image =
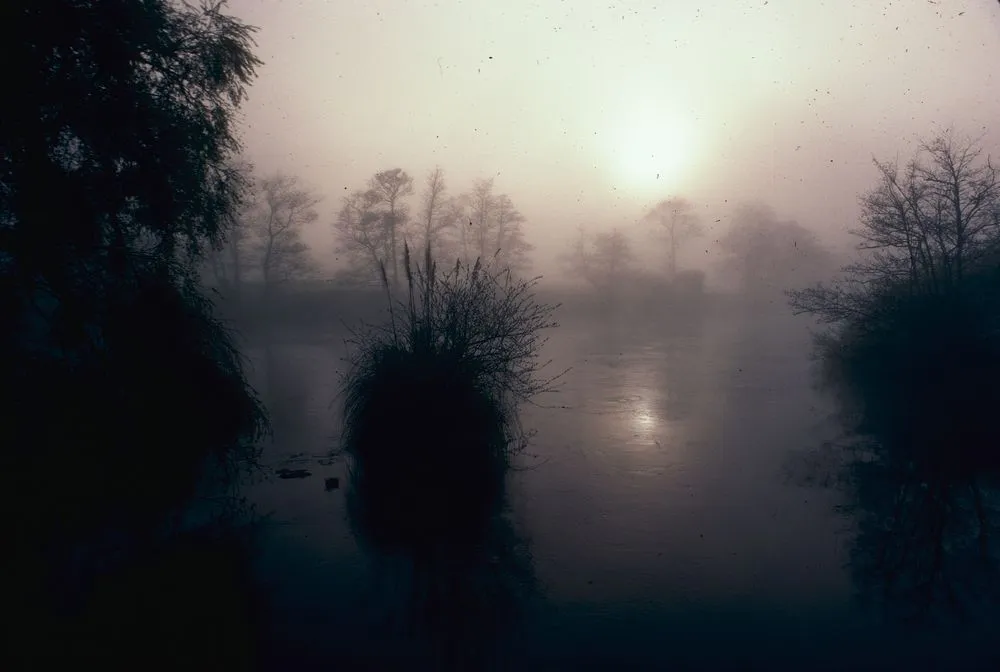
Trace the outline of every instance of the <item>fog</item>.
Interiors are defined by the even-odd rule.
[[[328,272],[338,265],[330,226],[344,194],[361,186],[377,170],[400,167],[414,177],[418,190],[427,171],[438,165],[445,170],[450,193],[465,191],[476,178],[495,176],[497,190],[510,194],[525,217],[534,270],[556,280],[554,263],[580,224],[594,231],[621,228],[648,249],[640,217],[657,201],[672,196],[687,196],[703,214],[708,235],[683,251],[685,263],[701,266],[719,254],[712,242],[728,227],[732,204],[746,200],[767,201],[784,218],[795,219],[835,247],[845,247],[857,213],[857,197],[876,177],[871,161],[909,155],[916,138],[950,126],[975,135],[1000,116],[996,63],[1000,62],[1000,5],[987,2],[828,2],[781,0],[738,2],[352,2],[232,0],[229,11],[260,29],[256,37],[264,63],[245,110],[246,155],[264,172],[279,170],[298,176],[324,198],[305,236],[317,259]]]
[[[1000,616],[1000,305],[1000,4],[991,0],[654,2],[151,0],[22,0],[3,16],[0,60],[21,88],[0,109],[0,489],[10,516],[4,589],[9,639],[55,645],[4,647],[2,669],[35,669],[95,662],[111,669],[143,667],[153,650],[166,669],[310,670],[315,669],[1000,669],[995,633]]]

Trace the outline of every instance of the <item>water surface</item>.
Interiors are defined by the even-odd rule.
[[[709,307],[644,329],[610,319],[570,319],[553,331],[543,353],[553,374],[568,368],[556,393],[544,395],[521,412],[525,426],[537,432],[509,482],[511,532],[527,551],[537,590],[513,628],[494,644],[508,667],[658,668],[668,665],[770,669],[780,666],[838,669],[874,668],[884,664],[953,669],[957,644],[940,633],[919,635],[885,626],[856,606],[846,564],[851,522],[836,513],[837,491],[805,487],[787,476],[788,456],[840,436],[833,405],[816,387],[810,361],[809,325],[775,305]],[[275,596],[281,638],[305,660],[375,662],[390,649],[388,624],[415,581],[405,558],[378,558],[360,548],[347,524],[344,488],[326,492],[323,477],[336,476],[346,485],[346,464],[330,457],[339,429],[336,398],[344,353],[343,330],[273,333],[266,342],[251,343],[253,375],[273,415],[275,436],[264,457],[270,468],[308,468],[314,475],[302,480],[272,479],[253,486],[251,496],[263,512],[270,512],[260,573]],[[961,645],[966,654],[977,649],[974,642]]]

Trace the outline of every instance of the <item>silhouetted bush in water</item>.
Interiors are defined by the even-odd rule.
[[[847,311],[826,313],[834,327],[818,336],[817,351],[825,383],[838,394],[848,427],[854,438],[834,461],[842,466],[833,481],[846,488],[851,498],[842,509],[855,519],[856,535],[850,551],[851,569],[862,598],[879,604],[887,613],[909,620],[922,620],[941,615],[968,615],[1000,605],[995,494],[1000,468],[1000,425],[993,418],[1000,396],[1000,275],[987,265],[970,271],[961,285],[945,293],[920,293],[901,283],[881,283],[865,294],[825,296]]]
[[[848,326],[819,340],[825,379],[840,395],[850,429],[857,434],[839,481],[847,486],[852,498],[842,509],[856,518],[857,536],[851,550],[851,568],[863,597],[906,619],[925,619],[940,605],[950,613],[967,614],[983,606],[999,604],[1000,588],[994,577],[998,555],[995,539],[996,508],[992,496],[1000,470],[1000,429],[993,416],[1000,399],[1000,339],[992,323],[1000,305],[987,305],[983,294],[936,297],[889,294],[882,298],[877,319]]]
[[[355,613],[355,618],[378,635],[386,650],[372,652],[370,664],[379,669],[508,669],[498,663],[508,651],[510,630],[532,605],[538,590],[529,543],[518,532],[509,512],[500,504],[480,521],[481,529],[475,534],[430,546],[421,544],[405,552],[387,553],[377,551],[370,556],[373,580],[372,591],[362,599],[364,607]],[[383,521],[357,518],[358,508],[352,508],[350,519],[355,533],[362,544],[379,537],[379,531],[367,527]],[[393,658],[407,661],[401,668],[389,664]]]
[[[940,602],[961,613],[987,597],[999,597],[994,501],[1000,472],[1000,425],[992,418],[1000,400],[1000,229],[1000,172],[972,141],[957,141],[951,132],[921,144],[919,152],[902,170],[895,162],[877,163],[879,183],[861,198],[860,257],[837,283],[792,293],[792,307],[817,316],[832,327],[819,338],[819,352],[827,379],[839,392],[859,439],[845,457],[846,482],[853,495],[848,508],[858,524],[851,564],[860,585],[880,584],[878,595],[886,608],[901,607],[907,616],[924,617]]]
[[[449,273],[439,274],[428,250],[423,269],[412,263],[408,247],[404,254],[408,293],[405,301],[395,301],[383,268],[383,280],[389,299],[389,323],[363,329],[350,341],[354,347],[345,381],[343,448],[350,457],[355,495],[366,502],[361,517],[374,519],[366,526],[383,536],[372,541],[382,546],[433,544],[444,538],[479,533],[502,495],[505,468],[524,440],[516,416],[517,404],[548,388],[553,379],[539,379],[540,330],[556,325],[549,319],[555,307],[535,302],[532,290],[535,282],[515,279],[508,270],[498,270],[478,262],[471,268],[458,263]]]
[[[1000,333],[994,323],[1000,314],[1000,303],[991,305],[971,293],[943,297],[892,295],[882,298],[877,318],[861,323],[848,323],[842,331],[820,337],[819,353],[827,379],[844,391],[844,401],[854,407],[860,421],[859,432],[878,435],[889,460],[908,463],[918,479],[940,478],[958,480],[1000,472],[1000,427],[991,417],[1000,402],[1000,387],[995,382],[1000,374]]]
[[[408,297],[396,302],[383,268],[382,278],[391,305],[388,323],[355,332],[349,369],[344,380],[344,426],[342,447],[351,461],[348,517],[359,542],[375,551],[379,566],[400,569],[410,578],[407,592],[402,597],[403,639],[422,642],[436,669],[483,669],[525,597],[534,593],[534,576],[526,544],[516,534],[505,510],[505,475],[511,460],[526,440],[517,419],[517,404],[550,387],[554,378],[540,379],[541,329],[556,326],[550,319],[554,306],[537,303],[532,292],[534,281],[522,281],[478,261],[472,268],[457,264],[448,274],[438,274],[428,251],[422,268],[411,263],[409,248],[403,247]]]

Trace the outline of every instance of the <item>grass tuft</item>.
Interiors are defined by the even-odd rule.
[[[354,518],[368,530],[369,540],[381,546],[428,544],[482,533],[503,497],[505,471],[526,440],[517,418],[517,405],[552,387],[557,377],[541,378],[542,330],[557,326],[550,317],[557,306],[538,303],[533,292],[537,279],[518,280],[509,271],[479,260],[471,267],[460,263],[441,274],[427,249],[422,264],[414,263],[407,245],[404,249],[406,298],[396,299],[383,266],[382,277],[389,304],[389,320],[378,326],[364,325],[349,342],[353,347],[344,381],[343,447],[351,462]]]

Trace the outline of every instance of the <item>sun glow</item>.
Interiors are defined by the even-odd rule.
[[[612,178],[625,187],[643,191],[673,189],[684,176],[684,172],[691,162],[694,146],[693,129],[674,115],[655,109],[634,109],[622,115],[621,124],[612,135],[610,148],[613,171]]]

